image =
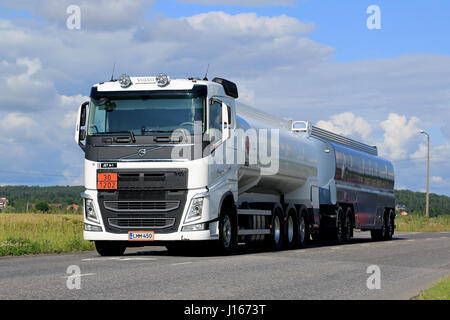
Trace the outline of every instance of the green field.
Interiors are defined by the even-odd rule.
[[[48,253],[56,253],[94,250],[94,245],[90,242],[83,240],[83,215],[55,214],[0,214],[0,256]]]
[[[415,232],[443,232],[450,231],[450,215],[440,215],[436,217],[428,218],[426,216],[422,215],[411,214],[406,216],[397,216],[395,220],[396,227],[396,231]]]
[[[432,287],[426,290],[422,291],[416,299],[421,300],[450,300],[450,276],[443,279],[437,283]]]
[[[11,255],[37,254],[42,253],[56,253],[94,250],[93,243],[83,240],[83,216],[78,214],[6,214],[0,214],[0,256]],[[418,215],[410,215],[406,216],[397,216],[396,221],[397,231],[418,232],[437,232],[450,231],[450,215],[441,215],[437,217],[429,218]]]

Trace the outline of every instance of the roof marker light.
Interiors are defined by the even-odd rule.
[[[170,81],[169,77],[166,74],[160,73],[156,76],[156,82],[159,87],[163,87],[167,86],[170,82]]]
[[[119,77],[118,81],[120,85],[122,88],[126,88],[130,86],[132,84],[131,80],[129,76],[125,74],[123,74]]]

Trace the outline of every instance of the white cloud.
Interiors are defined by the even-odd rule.
[[[307,34],[313,32],[315,27],[313,23],[303,23],[296,19],[285,15],[270,17],[259,16],[255,13],[244,13],[235,15],[231,15],[223,12],[209,12],[190,17],[184,18],[194,30],[202,32],[207,32],[216,36],[227,35],[225,36],[242,37],[250,36],[255,37],[284,37],[290,35]]]
[[[384,130],[384,140],[380,147],[381,154],[388,157],[393,160],[405,159],[410,157],[409,146],[413,137],[418,138],[419,130],[418,124],[421,122],[417,117],[412,117],[408,120],[406,116],[394,113],[390,113],[387,120],[383,121],[380,125]]]
[[[442,177],[438,176],[432,176],[431,178],[431,182],[438,183],[442,183],[444,181]]]
[[[330,117],[332,118],[328,121],[321,120],[317,122],[317,126],[326,130],[339,134],[346,136],[351,136],[356,134],[362,138],[365,139],[371,134],[372,130],[372,126],[365,120],[361,117],[357,117],[356,115],[351,112],[344,112]]]
[[[18,10],[25,10],[38,17],[43,19],[44,22],[53,24],[61,28],[66,28],[66,21],[70,15],[66,10],[71,5],[76,5],[80,7],[81,19],[81,28],[92,30],[104,30],[127,29],[138,22],[142,22],[145,17],[145,8],[151,7],[156,0],[98,0],[94,1],[84,0],[44,0],[40,1],[26,0],[19,1],[11,0],[2,0],[2,6]]]

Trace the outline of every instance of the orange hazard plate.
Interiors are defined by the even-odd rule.
[[[117,173],[98,173],[97,176],[97,189],[117,189]]]
[[[154,239],[154,231],[129,231],[128,234],[128,240],[131,241],[153,241]]]

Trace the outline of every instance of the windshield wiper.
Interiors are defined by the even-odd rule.
[[[96,134],[117,134],[128,133],[130,135],[131,139],[133,142],[134,144],[136,141],[135,136],[132,130],[127,130],[129,131],[115,131],[101,132]]]
[[[148,129],[142,130],[141,128],[141,132],[148,132],[163,133],[171,133],[174,131],[170,130],[156,130]]]

